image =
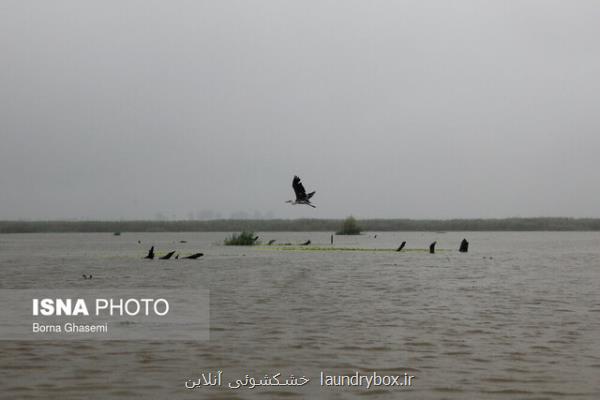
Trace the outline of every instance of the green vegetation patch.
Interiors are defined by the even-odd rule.
[[[239,234],[233,234],[224,240],[224,244],[230,246],[251,246],[256,245],[260,243],[258,240],[258,236],[253,232],[244,231]]]
[[[260,246],[259,249],[278,251],[311,251],[315,252],[334,251],[345,251],[368,252],[396,252],[396,249],[374,248],[367,248],[345,247],[328,247],[306,246],[301,246],[287,245],[283,246]],[[429,249],[418,249],[404,249],[399,253],[410,252],[429,252]],[[436,252],[441,252],[450,251],[452,250],[440,249],[436,249]]]
[[[342,225],[342,229],[335,233],[338,235],[360,235],[361,233],[361,229],[356,220],[353,216],[349,216],[349,217],[345,219]]]

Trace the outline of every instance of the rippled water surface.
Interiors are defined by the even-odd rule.
[[[107,234],[30,234],[0,235],[0,288],[205,288],[210,290],[210,340],[202,342],[29,341],[0,341],[0,397],[13,399],[206,398],[310,398],[509,399],[600,398],[600,233],[423,233],[381,232],[352,237],[335,237],[335,247],[392,249],[405,239],[409,249],[424,248],[437,239],[439,251],[433,255],[419,251],[290,251],[264,247],[222,247],[223,233],[123,233],[120,237]],[[199,388],[187,391],[183,382],[204,372],[223,370],[225,380],[278,373],[309,377],[312,381],[302,388],[277,387],[236,390]],[[395,375],[407,372],[417,377],[411,389],[322,388],[319,384],[320,370],[328,374],[377,373]],[[312,246],[329,247],[329,233],[260,233],[261,240],[296,243],[311,239]],[[184,255],[200,250],[206,255],[197,261],[141,259],[151,243],[163,252],[176,249]],[[472,250],[466,255],[455,250],[463,236],[470,240]],[[93,280],[82,280],[83,274],[93,274]]]

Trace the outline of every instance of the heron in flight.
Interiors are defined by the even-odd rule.
[[[302,183],[300,178],[298,176],[294,176],[292,184],[296,196],[296,200],[289,200],[285,202],[293,205],[302,204],[307,205],[311,207],[316,208],[310,201],[311,197],[317,192],[315,191],[311,192],[307,194],[305,189]]]

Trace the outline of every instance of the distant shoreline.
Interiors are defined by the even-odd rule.
[[[163,221],[144,220],[120,221],[0,221],[0,233],[32,233],[141,232],[235,232],[244,230],[257,232],[276,231],[337,231],[342,223],[343,219],[295,219],[245,220],[222,219],[201,221],[197,220]],[[424,219],[359,219],[358,221],[363,231],[511,231],[600,231],[600,218],[539,217],[535,218],[473,219],[428,220]]]

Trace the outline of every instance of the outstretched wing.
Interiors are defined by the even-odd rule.
[[[292,184],[296,197],[296,201],[303,200],[307,200],[307,197],[305,189],[302,183],[301,184],[301,180],[298,176],[294,176]]]
[[[149,251],[146,257],[144,258],[149,259],[153,259],[154,257],[154,246],[152,246]]]

